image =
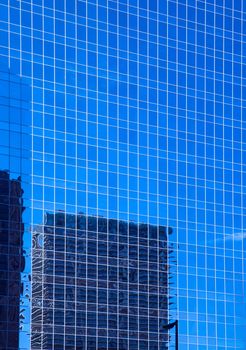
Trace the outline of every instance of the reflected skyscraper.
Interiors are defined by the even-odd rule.
[[[91,216],[66,214],[61,212],[54,214],[47,214],[45,224],[36,228],[33,234],[33,265],[32,274],[34,282],[32,288],[32,349],[51,349],[55,348],[64,349],[119,349],[123,350],[132,349],[167,349],[169,342],[168,332],[162,327],[168,324],[169,285],[167,235],[166,227],[159,227]]]
[[[24,210],[22,197],[23,193],[21,186],[21,179],[10,179],[9,173],[5,171],[0,171],[0,348],[4,350],[19,350],[19,332],[20,298],[23,288],[21,281],[21,273],[24,269],[23,242],[24,226],[22,218],[22,214]]]
[[[20,295],[19,342],[19,350],[42,349],[129,349],[174,349],[174,328],[169,328],[178,322],[178,341],[180,350],[237,350],[246,348],[245,271],[245,173],[245,55],[246,11],[244,0],[0,0],[0,169],[7,169],[9,180],[21,178],[24,210],[22,214],[24,269],[20,274],[23,291]],[[163,239],[158,239],[161,228],[172,228],[172,234],[163,234]],[[157,239],[150,239],[152,230],[157,233]],[[156,286],[165,290],[156,293]]]

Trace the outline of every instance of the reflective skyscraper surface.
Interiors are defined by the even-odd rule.
[[[178,320],[179,350],[233,350],[246,348],[245,274],[245,58],[246,8],[242,0],[0,0],[0,169],[8,171],[10,181],[21,177],[24,210],[22,214],[24,270],[20,274],[23,291],[20,295],[19,346],[21,350],[32,349],[31,342],[35,340],[37,348],[68,349],[142,349],[174,349],[174,329],[162,328],[151,313],[154,294],[150,290],[152,274],[156,276],[153,287],[159,287],[158,302],[159,321],[163,316],[167,325]],[[127,310],[121,321],[119,309],[116,313],[107,305],[107,321],[100,314],[101,302],[98,298],[100,261],[99,246],[104,241],[99,231],[86,229],[86,243],[80,254],[78,217],[95,218],[126,225],[127,251],[123,265],[119,266],[121,252],[119,243],[120,230],[115,230],[115,236],[110,238],[111,245],[117,247],[112,256],[107,242],[107,284],[113,283],[109,275],[113,270],[118,300],[127,300]],[[140,226],[151,228],[172,228],[172,234],[165,236],[167,266],[166,277],[162,280],[160,255],[148,228],[146,237],[141,236]],[[133,267],[130,252],[130,226],[137,228],[134,242],[137,266]],[[80,264],[85,264],[84,281],[93,292],[79,295],[78,281],[83,280]],[[130,295],[130,272],[136,268],[136,299]],[[141,239],[145,239],[146,269],[140,267]],[[161,288],[168,288],[168,303],[160,295]],[[153,248],[158,256],[155,270],[151,256]],[[52,250],[46,249],[48,237],[55,245]],[[148,290],[142,299],[140,288],[143,283]],[[131,317],[138,319],[137,334],[133,325]],[[119,288],[123,276],[128,289]],[[112,313],[117,319],[117,325],[110,323]],[[61,228],[54,220],[63,216]],[[162,342],[162,334],[169,333],[170,338]],[[137,304],[136,317],[132,312],[135,300]],[[147,324],[139,323],[142,316],[148,319]],[[127,325],[122,338],[120,325]],[[84,303],[86,309],[79,313],[80,303]],[[139,316],[142,309],[147,309],[147,315]],[[85,261],[78,260],[84,250]],[[51,299],[46,296],[46,292],[53,293]],[[105,321],[106,328],[97,326]],[[105,236],[113,235],[108,229]],[[107,329],[103,336],[100,329]],[[51,288],[43,288],[47,282]],[[60,319],[57,328],[54,321]],[[115,271],[114,258],[118,265]],[[77,337],[82,341],[76,345]]]

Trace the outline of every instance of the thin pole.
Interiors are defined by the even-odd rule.
[[[175,324],[176,322],[176,326],[175,339],[176,346],[176,350],[178,350],[178,320],[176,320]]]
[[[173,328],[174,326],[175,328],[175,350],[178,350],[178,320],[175,321],[164,326],[163,327],[164,329],[169,330]]]

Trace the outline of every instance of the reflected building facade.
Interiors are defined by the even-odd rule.
[[[159,227],[91,216],[65,214],[60,212],[55,214],[46,214],[45,224],[36,228],[33,235],[33,262],[32,275],[34,282],[32,288],[32,336],[31,349],[107,349],[168,349],[169,337],[163,326],[168,324],[168,281],[169,277],[168,266],[167,231],[165,227]]]
[[[24,225],[22,218],[22,214],[24,210],[22,197],[23,193],[21,186],[21,179],[13,180],[7,171],[0,171],[0,348],[4,350],[19,350],[19,344],[20,297],[22,293],[23,288],[21,280],[21,273],[24,269],[23,241]]]
[[[172,278],[168,288],[169,303],[167,316],[160,308],[158,318],[171,323],[179,321],[179,348],[183,350],[237,350],[246,348],[245,329],[245,228],[246,224],[245,111],[245,32],[246,8],[243,0],[45,0],[0,0],[0,168],[8,170],[11,179],[22,178],[24,213],[23,253],[25,257],[25,266],[21,276],[24,292],[20,297],[21,309],[19,337],[19,350],[28,350],[38,346],[67,347],[81,349],[94,346],[110,348],[132,346],[140,350],[147,344],[159,349],[174,348],[172,330],[168,330],[168,345],[162,342],[160,325],[150,314],[149,303],[156,303],[155,293],[138,291],[136,298],[131,295],[130,278],[136,278],[139,289],[145,279],[147,288],[158,271],[151,267],[146,274],[143,267],[136,277],[130,256],[119,265],[121,251],[119,239],[125,233],[129,255],[131,239],[137,243],[136,259],[141,266],[140,251],[140,227],[157,228],[172,227],[173,233],[164,237],[176,260],[167,259]],[[147,324],[138,323],[138,338],[134,339],[136,317],[132,312],[136,300],[140,311],[148,313],[140,317],[149,319]],[[107,259],[107,292],[95,293],[105,272],[98,262]],[[97,222],[97,230],[85,229],[85,239],[79,236],[82,217],[89,224]],[[118,257],[88,253],[99,253],[100,239],[111,237],[101,246]],[[164,248],[152,246],[156,241],[145,235],[149,260],[151,251]],[[124,310],[127,299],[130,313],[114,314],[115,307]],[[103,298],[107,298],[107,321],[102,310]],[[108,228],[106,232],[100,233],[99,218]],[[109,228],[110,222],[117,226],[114,237]],[[86,305],[88,318],[78,308]],[[102,333],[110,322],[112,333]],[[130,233],[131,227],[139,233],[137,237]],[[50,244],[57,244],[53,250],[45,249]],[[115,338],[115,316],[118,334]],[[81,330],[84,321],[84,334],[78,334]],[[116,289],[119,293],[115,305],[115,295]],[[155,279],[160,288],[160,276]],[[70,301],[73,294],[77,303]],[[120,224],[129,228],[120,230]],[[55,320],[62,323],[55,327]],[[86,287],[78,284],[86,281]],[[86,254],[78,253],[85,248]],[[58,343],[60,336],[64,345]]]

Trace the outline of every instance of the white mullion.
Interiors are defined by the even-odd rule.
[[[56,52],[55,48],[56,38],[55,21],[56,17],[55,8],[55,0],[53,0],[53,27],[54,25],[53,31],[54,49],[53,47],[54,65],[54,114],[53,119],[54,117],[54,210],[56,213],[56,190],[55,192],[56,184],[56,132],[56,81]],[[56,285],[55,281],[56,269],[55,261],[56,245],[56,235],[55,216],[55,212],[54,215],[54,220],[53,224],[54,236],[54,250],[53,271],[53,303],[55,302],[55,291]],[[52,324],[53,329],[52,350],[55,350],[55,308],[53,304],[53,325]]]
[[[64,174],[64,179],[65,177],[64,186],[64,233],[65,231],[64,238],[64,303],[65,303],[63,311],[64,311],[64,326],[63,324],[64,330],[64,350],[66,347],[66,337],[67,333],[66,328],[66,281],[67,269],[66,265],[67,257],[67,253],[66,249],[67,241],[66,237],[67,233],[66,231],[67,229],[67,207],[68,209],[67,200],[67,159],[67,133],[66,135],[67,127],[67,85],[66,87],[67,81],[67,65],[66,58],[67,60],[66,49],[66,45],[67,41],[66,38],[67,34],[66,21],[66,1],[64,1],[64,14],[63,12],[64,20],[64,44],[65,48],[64,53]]]
[[[189,256],[189,224],[188,219],[189,221],[188,210],[188,182],[187,178],[188,166],[188,161],[187,157],[188,151],[188,140],[187,136],[188,124],[187,118],[188,120],[188,42],[186,42],[186,65],[185,70],[186,80],[185,84],[186,96],[185,109],[186,107],[185,114],[185,119],[186,123],[185,127],[186,147],[185,165],[186,173],[185,185],[186,189],[185,207],[186,211],[186,244],[186,273],[188,278],[187,279],[187,291],[186,289],[187,297],[187,312],[186,316],[187,328],[187,344],[191,343],[190,342],[190,321],[188,317],[188,313],[189,303],[188,304],[189,296],[189,272],[188,268]],[[188,38],[188,6],[187,4],[185,5],[186,11],[186,38]]]
[[[204,64],[205,68],[204,81],[204,94],[205,98],[204,105],[204,116],[205,120],[204,127],[204,138],[205,142],[204,153],[204,168],[206,172],[206,163],[207,155],[206,146],[207,124],[207,85],[206,81],[207,71],[207,36],[206,38],[207,30],[207,7],[205,2],[204,8],[205,20],[204,29],[205,27],[204,40]],[[208,261],[205,257],[205,284],[206,292],[205,290],[206,302],[206,333],[207,337],[206,342],[206,348],[209,349],[209,345],[208,340],[209,338],[208,333],[209,335],[208,320],[208,302],[209,304],[208,295]],[[203,232],[204,236],[205,254],[206,258],[208,256],[207,252],[208,248],[208,244],[206,232],[207,232],[207,218],[205,213],[204,218],[204,222],[205,232]],[[206,190],[207,192],[206,181],[206,173],[205,171],[204,192],[204,206],[206,210],[207,202],[207,197]]]
[[[88,180],[89,182],[88,167],[89,164],[88,159],[89,155],[88,146],[88,111],[89,105],[88,101],[89,97],[88,92],[89,85],[88,84],[88,66],[89,62],[88,57],[88,43],[89,39],[88,30],[88,4],[87,2],[85,6],[86,8],[86,89],[85,93],[86,97],[86,206],[85,210],[86,214],[86,236],[85,240],[86,244],[86,292],[85,313],[85,350],[87,349],[88,335],[88,321],[87,323],[88,317],[88,307],[87,309],[88,301],[88,248],[88,217],[89,209],[88,211],[89,202],[88,197],[89,199],[88,193],[89,189]]]
[[[120,146],[119,139],[120,141],[120,129],[119,122],[120,110],[119,106],[120,102],[119,90],[120,86],[119,80],[120,74],[119,51],[120,43],[120,29],[118,25],[117,27],[117,159],[118,163],[117,170],[117,179],[118,191],[120,190],[119,183],[119,172],[120,168],[119,166],[120,162],[120,158],[119,154]],[[120,309],[119,300],[120,282],[119,275],[119,243],[120,239],[119,220],[119,205],[120,201],[119,196],[119,192],[118,194],[117,203],[118,213],[117,217],[118,221],[118,244],[118,254],[117,275],[118,280],[117,287],[118,291],[117,300],[117,345],[118,349],[120,347],[119,340],[119,334],[120,330],[119,323],[119,313]],[[117,23],[119,23],[119,4],[117,0]]]
[[[198,270],[198,240],[199,242],[198,235],[198,186],[197,188],[198,182],[198,158],[197,153],[198,155],[197,144],[197,114],[199,109],[198,104],[198,95],[197,90],[198,92],[197,79],[198,56],[197,51],[198,47],[197,43],[198,35],[197,27],[198,29],[198,16],[197,12],[198,6],[198,1],[196,0],[195,19],[195,143],[195,157],[194,155],[195,163],[195,181],[194,179],[195,187],[195,229],[196,243],[195,241],[196,247],[196,302],[196,331],[198,343],[197,341],[197,347],[199,347],[199,312],[199,294],[200,292],[198,286],[199,277]]]
[[[130,230],[129,232],[130,226],[130,197],[131,193],[130,188],[130,150],[129,143],[130,139],[129,136],[129,132],[127,132],[127,186],[128,206],[128,211],[127,215],[128,219],[128,243],[127,241],[128,248],[128,252],[127,271],[129,275],[129,268],[130,264],[129,259],[129,254]],[[129,87],[130,83],[129,75],[130,69],[129,59],[130,59],[129,53],[130,47],[129,32],[129,0],[127,0],[127,38],[128,36],[127,43],[127,81],[126,79],[127,85],[127,131],[129,130],[129,114],[130,110],[129,103],[130,91]],[[127,349],[130,350],[129,345],[129,312],[128,312],[127,323],[128,321],[127,328]],[[129,311],[129,296],[130,290],[129,286],[129,282],[128,280],[127,287],[127,303],[128,309]]]
[[[166,53],[167,57],[166,62],[167,82],[166,80],[166,176],[167,180],[166,189],[166,228],[168,231],[169,223],[169,137],[168,133],[169,123],[168,119],[169,115],[169,100],[168,96],[169,88],[169,54],[168,50],[169,46],[169,6],[170,0],[167,0],[167,21],[166,23],[167,27],[166,44],[167,42]],[[170,311],[168,307],[167,312],[167,321],[169,324],[170,318]],[[169,241],[168,236],[166,236],[167,242],[167,248],[169,245]],[[160,236],[157,238],[160,240]],[[160,245],[160,241],[159,242],[159,247]],[[169,294],[169,290],[168,288],[168,292]],[[168,333],[169,335],[169,331],[167,331]]]
[[[216,208],[215,207],[215,199],[216,201],[215,192],[215,110],[216,105],[215,84],[215,75],[216,53],[216,31],[215,27],[216,23],[216,5],[215,3],[213,4],[214,8],[214,13],[213,17],[214,17],[213,39],[214,56],[213,57],[213,85],[214,83],[213,90],[213,115],[214,123],[213,127],[214,133],[214,141],[213,148],[214,146],[213,165],[214,186],[213,190],[214,194],[213,199],[213,203],[214,207],[213,211],[215,212]],[[219,327],[218,320],[218,303],[217,282],[217,278],[218,278],[216,273],[217,271],[217,252],[216,247],[217,249],[217,243],[215,238],[214,241],[214,251],[215,257],[214,261],[215,281],[215,315],[216,325],[215,329],[216,339],[216,350],[218,347],[219,342],[218,339],[218,328]],[[214,225],[214,235],[216,235],[216,229]]]
[[[98,127],[96,130],[96,147],[97,151],[96,156],[96,167],[97,171],[96,178],[96,203],[97,201],[96,208],[96,237],[97,241],[96,248],[97,249],[96,254],[96,327],[97,331],[96,336],[96,346],[98,349],[98,304],[99,306],[98,297],[99,292],[98,289],[98,238],[98,234],[99,230],[98,225],[98,209],[99,211],[98,204],[99,191],[98,186],[98,176],[99,172],[98,171],[99,167],[98,156]],[[98,94],[99,89],[98,84],[99,78],[98,80],[99,72],[99,68],[98,51],[99,53],[98,44],[98,30],[99,32],[98,25],[98,0],[96,0],[96,49],[97,53],[96,58],[96,67],[97,71],[96,84],[96,104],[97,124],[98,122],[98,117],[99,113],[98,108],[98,98],[99,92]]]
[[[137,136],[138,158],[137,168],[138,168],[137,172],[138,182],[137,184],[138,188],[138,209],[137,207],[138,218],[140,215],[140,170],[139,172],[140,164],[139,158],[140,150],[140,127],[139,123],[140,115],[140,107],[139,98],[140,100],[139,84],[140,78],[139,80],[140,71],[139,67],[140,59],[139,53],[140,51],[140,47],[139,42],[140,38],[139,31],[139,4],[141,0],[137,0],[137,54],[137,63],[138,61],[137,68]],[[138,250],[137,255],[138,259],[137,266],[138,271],[137,272],[138,288],[137,315],[138,325],[137,332],[138,336],[137,340],[138,344],[138,348],[139,348],[140,336],[139,332],[140,330],[139,326],[140,310],[139,302],[140,284],[139,274],[140,268],[139,270],[140,264],[140,251],[139,240],[140,232],[139,228],[140,223],[138,219]]]
[[[224,45],[225,37],[224,39],[225,23],[225,6],[224,4],[223,11],[223,18],[222,39],[222,48],[223,53],[222,54],[223,67],[222,80],[222,109],[223,113],[222,117],[223,137],[222,144],[223,150],[225,149],[225,145],[224,124],[224,97],[225,93],[224,84],[225,67],[224,60],[225,62]],[[226,239],[225,208],[225,188],[224,181],[223,182],[223,210],[223,219],[222,236],[224,239],[224,257],[223,255],[224,261],[224,273],[226,273]],[[225,344],[227,344],[227,318],[225,316]],[[225,305],[226,303],[227,296],[226,293],[226,280],[224,277],[224,291]],[[224,151],[222,157],[223,167],[223,181],[224,179],[225,181],[224,172]],[[215,225],[216,223],[216,215],[215,217]],[[223,0],[223,3],[225,3],[225,0]],[[226,309],[225,307],[225,311],[226,313]]]
[[[22,3],[21,1],[19,2],[20,6],[19,12],[20,16],[19,14],[20,24],[20,77],[22,77],[22,14],[21,16],[22,12]]]
[[[45,206],[45,190],[44,192],[45,186],[44,175],[45,175],[44,171],[45,161],[45,132],[44,117],[45,113],[44,100],[45,102],[44,95],[45,90],[44,73],[44,27],[43,29],[44,23],[44,8],[43,6],[44,0],[42,0],[42,54],[42,144],[43,142],[42,149],[42,160],[43,164],[42,171],[42,215],[44,218]],[[44,306],[45,290],[43,287],[42,292],[42,348],[45,347],[44,344],[45,335],[44,332],[44,323],[45,321],[44,314],[45,313]],[[44,268],[45,262],[45,256],[44,243],[42,246],[42,284],[44,287],[45,277],[45,272]]]
[[[149,278],[149,238],[150,212],[150,207],[149,203],[150,195],[150,154],[149,150],[150,142],[149,138],[150,114],[150,80],[150,47],[149,43],[150,35],[150,24],[149,5],[149,1],[147,1],[146,17],[147,23],[147,29],[146,27],[147,33],[147,94],[146,98],[147,110],[147,178],[148,176],[147,183],[147,221],[146,219],[147,227],[147,239],[148,243],[147,250],[147,271],[148,269],[147,278],[147,283],[148,289],[147,293],[149,294],[149,287],[150,283]],[[150,346],[149,325],[149,299],[148,297],[147,308],[148,306],[148,311],[147,315],[148,319],[148,335],[147,339],[148,343],[148,349],[151,350]]]
[[[75,6],[75,141],[76,145],[75,150],[75,217],[75,263],[74,261],[75,267],[75,296],[74,305],[75,317],[74,324],[75,330],[74,339],[75,343],[74,344],[75,348],[77,347],[76,343],[77,339],[77,307],[78,299],[77,295],[78,289],[78,275],[77,271],[78,267],[78,254],[81,254],[78,251],[78,194],[78,102],[78,46],[78,26],[77,19],[78,15],[77,2],[78,1],[74,0]]]
[[[244,43],[244,33],[243,35],[244,27],[244,20],[243,22],[244,16],[244,1],[242,0],[241,3],[242,8],[241,9],[241,58],[240,62],[241,66],[241,97],[240,95],[241,100],[240,107],[241,111],[241,115],[240,122],[241,126],[240,149],[241,154],[240,165],[241,174],[240,179],[240,185],[241,191],[240,195],[241,201],[240,205],[241,205],[240,211],[241,217],[241,225],[240,229],[244,236],[245,231],[244,226],[244,220],[243,218],[244,214],[243,199],[244,189],[243,182],[244,184],[243,162],[243,152],[244,148],[243,141],[243,127],[244,123],[243,118],[243,109],[244,111],[243,102],[243,87],[244,83],[243,79],[243,71],[244,57],[243,53]],[[245,254],[245,240],[242,239],[242,276],[241,274],[242,278],[243,292],[245,296],[246,291],[245,290],[245,264],[246,260],[244,256]],[[235,329],[234,331],[234,344],[236,344]],[[234,315],[234,324],[236,324],[235,316],[235,312]]]
[[[179,288],[179,281],[178,277],[179,267],[179,258],[177,250],[179,239],[179,197],[179,131],[179,88],[179,61],[178,57],[179,49],[179,28],[180,27],[176,26],[176,102],[176,128],[175,132],[176,138],[176,169],[176,226],[175,228],[176,240],[174,249],[176,261],[176,274],[175,272],[175,268],[172,264],[172,259],[169,255],[169,245],[167,245],[167,263],[169,267],[167,274],[167,282],[169,277],[176,277],[175,281],[176,285],[173,289],[168,287],[168,301],[167,308],[169,309],[168,305],[169,305],[170,295],[172,298],[172,292],[176,297],[176,315],[175,319],[178,320],[179,318],[179,294],[178,296]],[[176,14],[176,18],[179,19],[179,8],[177,5]],[[166,229],[166,236],[168,236],[168,226]],[[176,276],[172,276],[173,272]]]
[[[8,67],[10,70],[11,62],[11,21],[10,8],[11,10],[10,0],[8,0]],[[31,30],[32,32],[32,39],[33,37],[33,26]],[[31,8],[33,8],[33,5],[31,1]],[[33,56],[33,49],[32,51],[32,58]],[[33,45],[33,40],[32,43]],[[32,61],[33,63],[33,60]]]

